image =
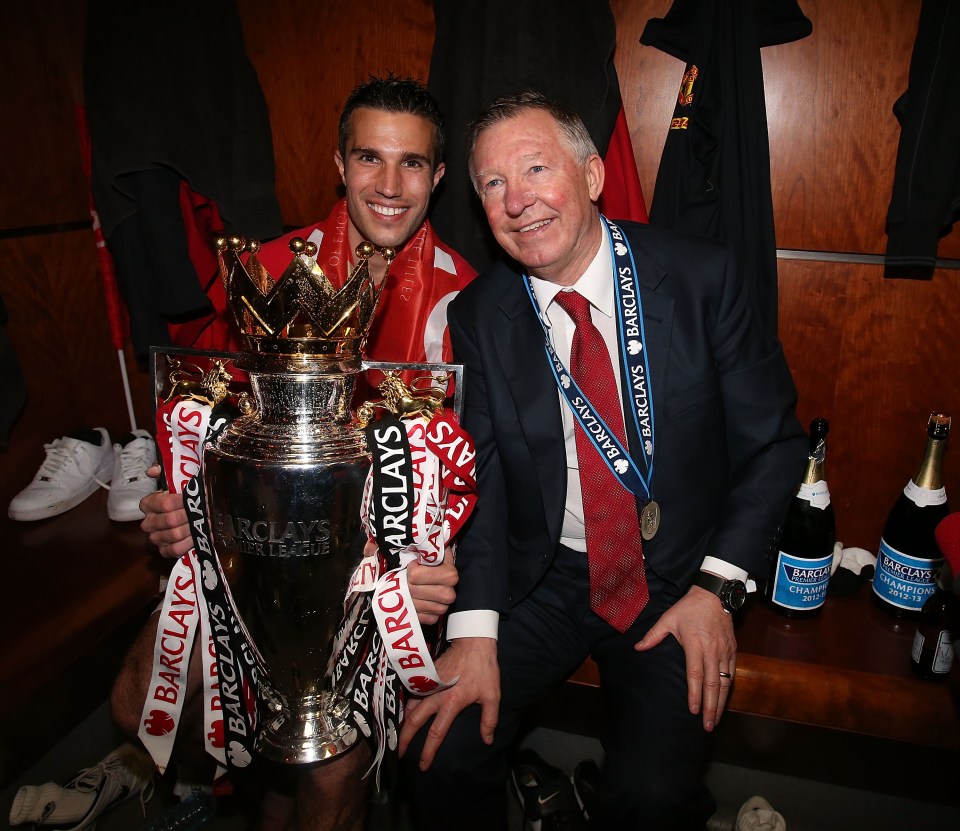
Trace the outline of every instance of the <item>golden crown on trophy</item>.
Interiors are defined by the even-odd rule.
[[[248,349],[255,352],[280,354],[290,352],[351,358],[358,357],[365,342],[386,278],[376,284],[370,274],[368,259],[378,253],[389,265],[396,255],[394,249],[361,242],[356,249],[358,263],[347,281],[337,290],[316,263],[317,244],[295,237],[290,241],[291,261],[279,279],[274,280],[256,257],[261,247],[259,242],[234,236],[217,239],[219,270],[226,289],[227,301]]]

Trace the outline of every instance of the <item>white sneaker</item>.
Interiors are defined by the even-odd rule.
[[[77,831],[94,827],[98,817],[111,806],[139,793],[142,804],[152,797],[154,784],[152,760],[144,751],[127,742],[95,766],[81,770],[64,786],[52,782],[39,786],[22,786],[15,796],[10,810],[9,823],[13,826],[31,822],[40,825],[54,826],[63,831]]]
[[[157,462],[157,453],[155,441],[148,431],[137,429],[122,436],[113,447],[115,461],[107,504],[108,517],[113,521],[135,521],[145,518],[139,507],[140,500],[157,489],[156,480],[146,476],[146,470]]]
[[[786,831],[786,824],[782,815],[774,809],[763,797],[753,796],[739,810],[735,827],[736,831]]]
[[[55,516],[73,508],[97,490],[99,481],[109,481],[114,465],[114,453],[108,432],[101,427],[74,432],[45,445],[46,457],[31,483],[11,500],[8,511],[9,518],[19,521],[32,521]]]

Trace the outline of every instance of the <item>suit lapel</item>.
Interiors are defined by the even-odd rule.
[[[663,405],[667,379],[666,372],[669,360],[674,313],[674,299],[665,293],[656,290],[668,276],[666,271],[647,253],[637,233],[629,234],[641,294],[644,326],[651,377],[651,392],[656,415],[663,417],[666,411]]]
[[[643,310],[643,323],[650,370],[650,396],[653,404],[654,422],[654,442],[657,438],[656,429],[665,416],[666,410],[663,405],[665,393],[666,377],[673,325],[674,299],[656,290],[668,276],[665,270],[648,254],[638,238],[638,233],[628,233],[634,257]],[[637,433],[634,419],[628,415],[625,420],[631,455],[642,469],[641,440]],[[620,367],[625,416],[630,412],[629,381],[628,373],[621,358]],[[658,458],[655,451],[654,474],[663,463],[662,457]],[[654,481],[651,491],[654,495],[656,490]]]
[[[500,300],[499,306],[504,316],[502,329],[495,341],[509,390],[519,414],[521,428],[540,482],[547,524],[554,544],[558,541],[563,516],[566,491],[566,466],[562,425],[557,389],[544,349],[544,338],[542,329],[522,285],[521,278],[517,276],[516,281]]]

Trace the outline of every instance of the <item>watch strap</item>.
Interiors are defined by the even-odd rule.
[[[693,584],[714,594],[719,597],[723,588],[728,579],[705,571],[699,571],[694,580]]]

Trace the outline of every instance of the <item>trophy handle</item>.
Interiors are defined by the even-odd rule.
[[[213,360],[221,360],[226,362],[228,366],[236,359],[242,357],[241,353],[236,352],[153,346],[150,349],[150,364],[153,392],[152,398],[155,411],[158,403],[161,403],[171,387],[170,374],[174,361],[178,359],[196,362],[207,368]],[[463,380],[464,368],[462,364],[438,362],[388,362],[374,361],[363,359],[360,366],[364,370],[372,370],[419,371],[450,375],[454,381],[453,409],[458,419],[462,417],[463,399]],[[234,385],[243,389],[244,383]]]
[[[363,370],[426,372],[438,375],[445,375],[454,379],[453,410],[459,420],[462,416],[463,400],[463,380],[464,368],[462,364],[435,362],[386,362],[363,360],[361,366]]]
[[[176,382],[172,377],[179,367],[191,367],[203,373],[209,372],[216,361],[225,367],[233,368],[235,359],[242,357],[241,353],[234,352],[160,346],[150,346],[150,370],[153,392],[152,400],[155,418],[157,407],[171,394]],[[236,381],[230,385],[231,393],[247,387],[243,381]]]

